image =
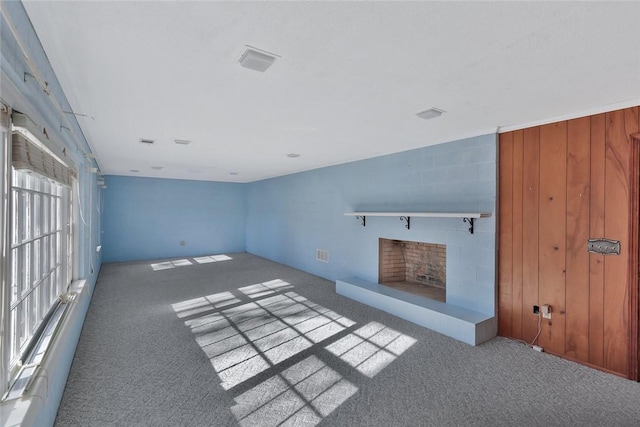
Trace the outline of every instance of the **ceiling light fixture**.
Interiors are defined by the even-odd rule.
[[[130,172],[137,173],[140,171],[136,169],[130,169]]]
[[[192,142],[189,140],[184,140],[176,139],[173,141],[177,144],[182,145],[188,145]]]
[[[152,166],[151,168],[155,170],[162,170],[163,168],[163,166]]]
[[[287,157],[292,158],[297,158],[301,156],[300,154],[296,153],[291,153],[287,154]]]
[[[237,172],[229,172],[229,175],[232,175],[235,176],[240,174]]]
[[[155,141],[151,139],[149,139],[141,138],[139,141],[140,143],[145,144],[151,145],[154,144]]]
[[[442,115],[446,111],[433,107],[432,108],[421,112],[416,114],[417,116],[426,120],[436,118]]]
[[[238,61],[241,66],[257,71],[262,72],[266,71],[274,62],[278,56],[278,55],[268,52],[246,45],[246,49]]]

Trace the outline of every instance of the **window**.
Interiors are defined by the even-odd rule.
[[[60,295],[66,292],[72,280],[72,248],[73,244],[72,225],[73,173],[70,168],[25,128],[14,126],[11,138],[12,146],[9,199],[9,219],[7,277],[8,293],[6,297],[7,332],[2,342],[6,371],[10,377],[20,368],[22,358],[36,341],[51,309]]]
[[[12,368],[16,365],[22,352],[45,316],[60,294],[65,292],[72,279],[70,256],[72,236],[70,232],[71,198],[71,188],[36,174],[13,169],[11,203],[12,214],[11,235],[11,283],[9,315],[10,319],[10,363]]]

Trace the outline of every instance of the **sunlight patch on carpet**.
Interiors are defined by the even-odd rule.
[[[197,263],[202,264],[210,263],[228,260],[229,260],[233,259],[227,255],[222,254],[220,255],[212,255],[208,256],[196,257],[193,258]]]
[[[376,375],[415,343],[415,339],[387,327],[377,322],[369,322],[369,323],[326,347],[328,351],[337,356],[364,375],[371,378]]]
[[[153,271],[159,271],[176,268],[177,267],[188,266],[193,265],[193,262],[185,258],[183,259],[172,260],[156,263],[150,264]],[[224,254],[214,255],[199,257],[194,257],[193,259],[196,263],[201,264],[223,261],[228,260],[232,260],[232,258]]]
[[[218,377],[222,388],[229,391],[262,373],[268,373],[269,377],[235,397],[231,410],[241,426],[316,425],[357,392],[358,388],[320,358],[318,354],[335,359],[335,363],[344,363],[368,378],[372,378],[413,345],[416,340],[377,322],[370,322],[356,329],[356,322],[293,291],[290,283],[278,279],[239,288],[235,291],[223,292],[171,304],[178,318],[190,317],[184,322],[195,336],[195,340],[207,357]],[[298,355],[304,358],[291,366],[281,364]],[[301,352],[314,352],[304,357]]]
[[[166,270],[167,269],[172,269],[176,267],[192,265],[192,263],[187,259],[180,259],[176,260],[168,261],[158,263],[154,263],[150,264],[150,265],[154,271]]]
[[[241,426],[290,425],[294,426],[307,425],[316,425],[358,391],[357,387],[345,379],[315,356],[311,356],[259,384],[235,398],[235,405],[230,408]]]

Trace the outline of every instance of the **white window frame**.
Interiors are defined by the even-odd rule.
[[[9,295],[10,337],[9,349],[10,353],[9,361],[11,374],[18,367],[21,356],[39,326],[59,295],[65,292],[71,282],[70,242],[71,234],[69,228],[71,193],[70,188],[35,174],[13,170],[12,175],[11,207],[12,211],[10,267],[11,271],[11,291]]]
[[[11,124],[8,128],[2,127],[3,146],[2,167],[2,189],[6,206],[0,216],[5,231],[2,237],[3,258],[0,267],[2,282],[0,316],[2,333],[0,337],[0,399],[21,368],[24,354],[51,309],[60,295],[66,293],[72,281],[75,262],[74,243],[74,205],[73,187],[78,183],[73,179],[70,187],[34,172],[16,171],[11,164]]]
[[[3,104],[0,114],[0,132],[2,137],[0,151],[0,184],[2,195],[0,202],[0,321],[0,396],[4,395],[8,387],[10,378],[9,365],[9,353],[7,344],[8,340],[9,320],[8,312],[10,287],[9,282],[9,239],[10,205],[9,196],[11,189],[11,145],[10,140],[11,136],[10,109]]]

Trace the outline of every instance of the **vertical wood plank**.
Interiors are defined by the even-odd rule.
[[[632,107],[626,116],[625,121],[626,132],[630,135],[630,144],[629,181],[630,185],[629,212],[629,247],[628,278],[629,318],[628,323],[629,335],[628,368],[628,378],[640,382],[640,107]]]
[[[522,189],[523,199],[522,228],[524,245],[523,246],[522,272],[523,278],[523,312],[522,339],[531,343],[537,334],[537,326],[538,316],[532,312],[533,305],[538,305],[538,256],[539,208],[539,187],[540,159],[539,126],[523,130],[523,172]]]
[[[590,209],[589,216],[590,238],[601,238],[605,237],[604,226],[605,179],[605,114],[591,115],[590,160]],[[589,363],[599,366],[604,366],[604,255],[589,253],[589,260],[590,264],[589,272]]]
[[[629,241],[628,236],[629,214],[629,169],[630,147],[629,136],[626,132],[625,123],[626,111],[620,110],[606,114],[605,198],[605,234],[607,238],[620,241],[621,249],[620,256],[606,256],[604,260],[605,264],[604,273],[605,286],[604,291],[604,367],[624,375],[628,374],[628,345],[629,341],[628,330],[628,259]]]
[[[629,233],[630,246],[629,251],[629,303],[629,374],[628,378],[635,381],[640,381],[640,107],[636,107],[636,130],[631,137],[631,160],[630,199],[631,203],[630,210]]]
[[[540,194],[539,217],[540,221],[539,238],[539,300],[541,305],[548,304],[552,307],[552,319],[542,319],[542,331],[539,342],[548,351],[558,354],[564,354],[565,350],[565,268],[566,240],[566,176],[567,122],[560,122],[540,127]]]
[[[632,200],[633,212],[631,229],[630,231],[635,242],[635,254],[630,267],[630,278],[635,277],[635,284],[633,284],[636,293],[635,304],[635,316],[632,320],[632,340],[635,340],[632,344],[630,358],[632,359],[631,366],[634,370],[635,376],[630,376],[632,380],[640,381],[640,106],[636,108],[637,125],[638,131],[633,135],[634,151],[633,161],[635,162],[634,173],[632,179],[636,186],[634,191]]]
[[[640,330],[633,325],[640,322],[640,276],[640,263],[638,259],[640,224],[630,223],[640,217],[640,196],[632,189],[640,184],[640,170],[632,176],[634,161],[640,165],[640,146],[636,159],[633,155],[630,135],[640,133],[640,107],[634,108],[503,134],[500,141],[510,141],[501,146],[500,181],[500,228],[499,309],[501,334],[531,342],[537,333],[537,317],[531,311],[531,305],[551,304],[553,321],[543,320],[539,343],[549,352],[570,357],[637,379],[640,362]],[[603,237],[621,241],[621,256],[606,256],[586,253],[586,239]]]
[[[499,249],[498,294],[498,333],[502,336],[512,337],[512,253],[512,184],[513,162],[513,132],[500,134],[499,141]]]
[[[569,120],[567,131],[567,217],[566,260],[566,323],[565,354],[580,361],[589,362],[589,254],[585,248],[589,237],[589,215],[590,159],[590,117]]]
[[[513,180],[512,213],[513,217],[512,226],[512,248],[513,252],[512,259],[512,296],[513,300],[512,319],[512,336],[522,339],[523,303],[522,259],[523,251],[523,240],[522,235],[523,220],[522,222],[523,210],[522,174],[523,168],[523,130],[513,132]]]

